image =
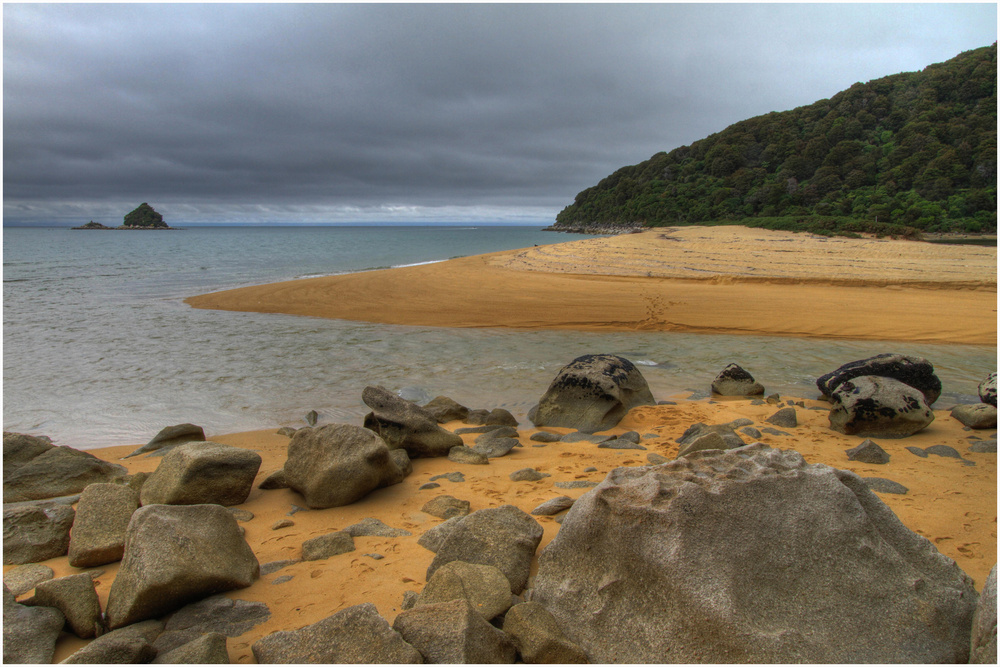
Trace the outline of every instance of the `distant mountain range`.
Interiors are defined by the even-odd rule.
[[[742,121],[692,144],[658,154],[637,165],[624,167],[577,195],[574,202],[559,213],[553,229],[661,226],[724,222],[783,229],[803,229],[821,233],[870,232],[914,236],[924,232],[996,233],[997,135],[997,43],[915,72],[896,74],[851,87],[830,98],[784,112],[774,112]]]

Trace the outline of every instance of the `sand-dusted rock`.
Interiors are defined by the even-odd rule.
[[[202,505],[151,505],[142,507],[134,513],[127,529],[124,555],[117,575],[111,587],[106,612],[108,627],[115,628],[162,615],[208,595],[250,586],[259,575],[259,563],[243,537],[235,518],[222,505],[206,504]]]
[[[996,371],[988,375],[986,379],[979,385],[978,392],[981,402],[997,407]]]
[[[524,468],[509,474],[510,480],[515,482],[522,481],[538,481],[551,475],[548,473],[543,473],[533,468]]]
[[[498,426],[517,427],[519,423],[510,411],[503,408],[494,408],[485,416],[484,424],[488,426],[494,425]]]
[[[686,429],[676,442],[682,446],[688,445],[707,434],[712,433],[718,434],[722,438],[726,444],[726,449],[730,449],[746,445],[742,439],[733,429],[733,427],[728,424],[707,425],[703,423],[696,423]]]
[[[460,561],[452,561],[439,568],[429,580],[414,607],[460,599],[465,600],[488,621],[506,612],[511,604],[511,592],[509,582],[504,574],[497,568],[489,565],[478,565]]]
[[[655,401],[644,378],[636,367],[625,358],[608,354],[579,356],[560,370],[537,405],[530,410],[528,416],[536,427],[549,426],[575,428],[587,434],[614,428],[632,408],[642,405],[654,405]]]
[[[127,473],[125,467],[104,461],[86,452],[67,447],[52,447],[20,465],[9,475],[5,473],[3,481],[3,498],[5,503],[51,498],[79,493],[88,485],[93,483],[112,482],[123,479]]]
[[[84,489],[77,507],[75,520],[70,532],[69,561],[72,566],[81,568],[92,567],[120,560],[123,554],[126,530],[131,516],[139,507],[139,494],[127,485],[115,484],[92,484]]]
[[[530,513],[536,516],[551,516],[570,508],[575,501],[571,498],[567,496],[558,496],[542,503],[533,509]]]
[[[38,562],[66,554],[70,543],[70,530],[73,524],[75,512],[71,506],[49,503],[36,503],[17,506],[5,506],[3,510],[3,563],[15,565]]]
[[[230,664],[225,635],[215,632],[209,632],[168,652],[158,654],[152,664]]]
[[[265,478],[258,486],[259,489],[264,490],[273,490],[289,488],[285,474],[284,468],[282,468],[269,474]]]
[[[516,656],[516,649],[512,641],[501,631],[492,626],[463,598],[427,605],[418,604],[414,608],[403,611],[396,617],[392,627],[407,642],[419,651],[426,662],[453,664],[493,664],[512,663]]]
[[[971,653],[969,662],[977,664],[997,664],[998,655],[997,646],[997,569],[995,564],[984,585],[972,622]]]
[[[515,447],[519,446],[518,434],[515,428],[510,426],[500,426],[499,428],[485,433],[476,438],[475,443],[472,449],[483,454],[488,458],[498,458],[506,455]]]
[[[449,534],[454,530],[458,523],[465,516],[457,516],[446,520],[442,523],[427,530],[418,540],[418,544],[431,551],[436,553]]]
[[[104,628],[100,605],[96,591],[93,578],[88,573],[82,573],[49,580],[41,583],[36,587],[32,606],[52,607],[58,609],[64,616],[67,624],[75,635],[81,638],[92,638],[102,633]]]
[[[3,594],[3,664],[52,663],[56,642],[65,622],[62,612],[50,607],[30,607],[17,603],[13,594],[4,585]]]
[[[696,453],[657,467],[617,468],[596,488],[576,501],[552,542],[541,552],[531,600],[546,607],[592,662],[657,662],[661,661],[722,663],[761,662],[881,663],[886,662],[965,662],[968,658],[968,639],[977,596],[970,580],[952,560],[940,554],[928,540],[908,530],[858,476],[823,465],[810,465],[796,452],[774,450],[758,443],[734,450]]]
[[[442,396],[438,396],[422,406],[425,411],[431,414],[438,423],[445,423],[458,420],[461,421],[466,419],[469,413],[469,409],[448,397]]]
[[[142,505],[161,504],[185,505],[216,504],[227,506],[243,504],[248,497],[262,460],[259,454],[250,450],[214,442],[194,442],[176,446],[164,456],[159,465],[142,486],[140,500]]]
[[[390,456],[405,478],[413,472],[411,459],[405,449],[394,449],[390,451]]]
[[[737,364],[731,363],[719,373],[711,385],[711,392],[723,396],[756,396],[763,395],[765,391],[764,387],[754,379],[750,373]]]
[[[840,383],[831,396],[834,405],[829,416],[831,429],[845,434],[866,437],[896,438],[909,436],[928,426],[934,419],[933,411],[926,404],[920,391],[893,378],[876,376],[858,376]]]
[[[48,566],[36,563],[31,563],[15,567],[3,574],[3,584],[15,597],[23,594],[33,589],[37,584],[54,578],[54,571]]]
[[[786,407],[779,410],[765,420],[767,423],[786,428],[792,428],[798,426],[796,411],[793,407]]]
[[[461,437],[450,432],[439,426],[437,420],[430,412],[411,402],[403,399],[381,386],[369,386],[362,391],[362,399],[373,411],[364,417],[364,426],[378,434],[391,449],[404,448],[411,458],[447,456],[451,448],[463,444]]]
[[[312,508],[326,508],[346,505],[357,501],[376,489],[398,483],[405,477],[392,457],[384,440],[369,429],[346,424],[333,424],[315,428],[303,428],[296,432],[288,446],[288,455],[284,466],[285,478],[290,488],[302,494],[307,505]]]
[[[941,382],[934,372],[933,365],[924,358],[888,353],[884,353],[866,359],[850,362],[816,380],[816,384],[822,394],[832,399],[836,389],[844,382],[862,376],[876,376],[894,379],[916,389],[922,393],[924,402],[929,406],[937,400],[941,392]]]
[[[380,520],[372,517],[368,517],[357,523],[351,525],[343,529],[353,537],[371,536],[390,537],[397,537],[410,536],[412,532],[402,529],[392,528]]]
[[[873,464],[887,464],[890,460],[890,455],[876,443],[869,439],[865,439],[860,445],[845,451],[849,460]]]
[[[252,651],[258,663],[294,664],[309,663],[327,664],[340,663],[380,664],[423,663],[420,653],[412,646],[380,616],[374,604],[365,603],[344,609],[314,624],[292,631],[280,631],[269,634],[253,644]]]
[[[6,481],[17,469],[47,451],[56,448],[48,437],[8,432],[3,432],[3,477]]]
[[[164,454],[177,446],[190,442],[202,442],[206,440],[203,428],[189,423],[184,423],[163,428],[146,444],[122,458],[129,458],[145,453],[156,452],[160,455]]]
[[[319,536],[305,541],[302,545],[302,560],[308,561],[325,559],[355,550],[355,545],[351,534],[346,531],[336,531],[331,533]]]
[[[441,544],[426,574],[428,581],[438,569],[451,561],[463,561],[474,564],[493,565],[502,571],[510,582],[512,591],[517,595],[526,587],[532,559],[543,534],[543,528],[529,515],[511,504],[499,507],[479,510],[460,520]]]
[[[487,455],[474,449],[464,445],[460,445],[452,448],[448,453],[448,458],[451,462],[475,465],[486,465],[489,463]]]
[[[964,425],[973,429],[995,429],[997,426],[997,408],[987,403],[982,402],[977,404],[964,404],[955,406],[950,413],[952,417],[956,419]]]
[[[421,511],[439,518],[446,519],[465,516],[470,513],[471,506],[469,501],[461,500],[449,495],[440,495],[430,500],[422,506]]]
[[[74,653],[60,664],[141,664],[151,662],[156,656],[156,650],[152,644],[163,630],[163,623],[158,620],[148,620],[114,630],[101,636]]]
[[[513,606],[504,617],[503,631],[511,638],[524,662],[530,664],[580,664],[588,662],[585,654],[578,646],[566,638],[555,618],[542,606],[531,601]]]

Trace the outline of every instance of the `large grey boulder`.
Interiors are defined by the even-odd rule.
[[[510,608],[512,596],[509,582],[505,575],[497,568],[489,565],[479,565],[458,561],[453,561],[437,569],[421,593],[415,607],[458,599],[465,600],[488,621],[504,613]]]
[[[526,586],[532,559],[543,534],[542,526],[529,515],[511,504],[499,507],[479,510],[458,521],[439,546],[435,557],[425,574],[428,581],[439,568],[452,561],[456,561],[495,566],[507,577],[513,593],[520,594]]]
[[[361,499],[374,490],[401,482],[405,476],[392,457],[384,440],[371,430],[347,424],[332,424],[316,428],[302,428],[297,431],[288,446],[288,453],[284,468],[286,481],[289,487],[302,494],[306,504],[312,508],[326,508],[347,505]]]
[[[163,428],[145,445],[135,450],[122,458],[128,458],[146,453],[155,452],[159,455],[164,454],[177,446],[190,442],[204,442],[206,439],[203,428],[189,423],[184,423]]]
[[[393,628],[410,644],[418,650],[426,662],[450,664],[502,664],[513,663],[516,656],[516,649],[512,641],[501,631],[492,626],[464,598],[416,607],[401,612],[394,621]]]
[[[52,447],[23,463],[10,474],[5,472],[3,482],[3,499],[5,503],[51,498],[79,493],[88,485],[94,483],[112,482],[124,479],[128,471],[122,466],[104,461],[86,452],[67,447]]]
[[[104,629],[100,605],[93,579],[87,572],[58,578],[41,583],[36,587],[32,605],[55,608],[62,612],[67,624],[76,636],[82,638],[92,638],[102,633]]]
[[[143,664],[151,662],[158,654],[153,644],[163,628],[163,622],[156,620],[148,620],[111,631],[99,637],[74,653],[60,664]]]
[[[70,532],[70,540],[68,552],[70,565],[82,568],[92,567],[120,560],[123,554],[126,529],[132,515],[139,507],[139,494],[128,486],[120,484],[92,484],[85,488],[77,505],[76,517]]]
[[[422,406],[424,410],[430,413],[438,423],[444,423],[457,420],[464,420],[468,417],[469,409],[450,398],[443,396],[439,396]]]
[[[719,373],[711,385],[711,392],[723,396],[753,396],[765,394],[765,388],[753,378],[751,374],[737,364],[731,363]]]
[[[70,530],[73,524],[75,512],[71,506],[52,503],[37,503],[10,507],[5,506],[3,510],[3,561],[4,565],[32,563],[46,560],[66,554],[70,543]]]
[[[955,406],[950,413],[952,417],[956,419],[964,425],[973,429],[995,429],[997,426],[997,408],[987,403],[982,403],[975,404],[964,404]]]
[[[241,533],[235,518],[223,506],[212,504],[199,505],[150,505],[141,508],[134,513],[127,529],[124,555],[109,594],[106,611],[107,623],[111,629],[162,615],[208,595],[250,586],[259,575],[259,563]]]
[[[856,474],[809,464],[796,452],[774,450],[758,443],[734,450],[696,453],[657,467],[619,468],[573,505],[554,540],[541,552],[531,600],[549,609],[569,639],[579,644],[592,662],[814,663],[966,662],[972,615],[978,598],[969,578],[927,540],[907,529]]]
[[[423,659],[417,649],[412,646],[378,614],[374,604],[366,603],[344,609],[314,624],[292,631],[278,631],[265,636],[252,645],[252,651],[257,663],[296,664],[308,663],[315,664],[352,663],[363,664],[393,664],[422,663]]]
[[[972,623],[971,654],[969,662],[979,664],[997,664],[998,657],[997,646],[997,569],[995,564],[984,585]]]
[[[924,396],[925,403],[930,406],[937,400],[941,392],[941,383],[939,378],[935,375],[933,365],[923,358],[890,353],[884,353],[866,359],[850,362],[829,373],[822,376],[816,381],[817,386],[824,396],[832,398],[834,391],[844,382],[862,376],[875,376],[895,379],[920,391]]]
[[[997,407],[997,395],[996,380],[997,374],[994,372],[988,375],[986,379],[979,385],[978,392],[981,402]]]
[[[183,505],[214,504],[228,506],[244,504],[252,489],[253,483],[262,462],[260,455],[250,450],[214,442],[195,442],[179,445],[166,454],[156,469],[146,480],[141,488],[140,499],[142,505],[161,504]]]
[[[536,427],[546,426],[575,428],[582,432],[593,433],[615,427],[633,407],[656,404],[644,378],[636,367],[625,358],[609,354],[579,356],[560,370],[537,405],[529,411],[528,416]]]
[[[381,386],[367,386],[362,393],[362,399],[373,411],[364,417],[364,426],[381,436],[391,449],[405,449],[410,458],[447,456],[450,449],[463,444],[462,438],[440,427],[435,416],[423,408],[398,396]]]
[[[859,376],[841,383],[830,395],[834,405],[829,414],[830,428],[841,433],[866,437],[899,438],[911,435],[927,427],[934,419],[934,413],[924,401],[924,397],[919,390],[892,378],[876,376]]]
[[[504,617],[503,630],[512,640],[524,662],[528,664],[579,664],[588,662],[585,654],[577,645],[567,639],[552,614],[542,606],[532,601],[513,606]]]
[[[61,612],[51,607],[30,607],[17,603],[13,594],[4,585],[3,594],[3,664],[40,664],[52,662],[56,643],[65,621]]]

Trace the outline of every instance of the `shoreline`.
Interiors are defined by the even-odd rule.
[[[799,426],[782,428],[783,436],[764,431],[760,438],[744,437],[747,442],[758,441],[777,449],[798,451],[809,462],[853,471],[861,476],[887,478],[907,488],[904,494],[876,492],[908,528],[928,539],[974,580],[978,591],[996,559],[996,454],[969,452],[972,442],[993,436],[994,430],[969,432],[945,410],[935,410],[936,420],[923,431],[904,439],[875,439],[892,457],[887,465],[849,461],[845,452],[865,439],[841,434],[828,429],[828,403],[782,395],[780,404],[754,403],[748,398],[685,399],[675,394],[667,404],[634,408],[616,427],[601,432],[616,435],[633,430],[642,434],[641,444],[647,451],[603,449],[589,442],[539,444],[529,439],[538,429],[563,434],[573,429],[518,427],[521,447],[484,465],[465,465],[441,457],[413,459],[413,472],[398,484],[377,490],[353,504],[328,509],[299,511],[305,501],[291,489],[261,490],[257,486],[284,463],[289,438],[271,430],[208,436],[208,440],[254,450],[264,459],[248,499],[236,507],[254,516],[239,523],[261,566],[276,561],[296,561],[258,578],[250,587],[227,592],[228,598],[267,603],[271,618],[227,642],[231,662],[253,662],[251,644],[269,633],[310,625],[347,606],[372,601],[389,624],[401,610],[404,592],[421,592],[434,553],[418,544],[420,536],[443,521],[422,511],[425,502],[445,494],[470,502],[472,511],[511,503],[526,512],[559,495],[577,499],[590,488],[567,489],[554,486],[558,482],[601,482],[615,467],[648,465],[649,453],[675,459],[679,449],[676,439],[693,423],[718,424],[744,418],[763,431],[768,417],[790,401],[795,401]],[[412,534],[404,537],[356,537],[356,551],[317,561],[300,561],[301,542],[371,517]],[[152,455],[121,459],[139,445],[125,445],[88,451],[98,457],[126,466],[129,473],[152,472],[163,459]],[[59,576],[99,570],[96,589],[103,609],[120,562],[86,570],[70,567],[66,556],[43,561]],[[532,577],[538,569],[538,555],[560,529],[555,516],[534,516],[545,532],[532,563]],[[918,457],[906,449],[943,444],[955,447],[963,458]],[[63,660],[88,642],[64,633],[57,646],[55,660]],[[529,466],[550,476],[538,481],[511,482],[509,474]],[[425,488],[436,476],[461,471],[463,481],[437,478],[438,488]],[[468,424],[456,420],[441,425],[451,432]],[[463,441],[471,447],[477,434],[462,434]]]
[[[665,331],[984,345],[996,345],[996,248],[934,245],[908,241],[835,239],[744,228],[716,227],[712,228],[674,228],[451,259],[429,264],[266,284],[188,297],[184,302],[195,308],[285,314],[402,325],[528,330]]]

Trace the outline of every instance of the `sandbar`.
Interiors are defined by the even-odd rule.
[[[992,345],[997,341],[996,248],[871,238],[848,239],[732,226],[666,228],[454,259],[422,265],[290,281],[223,291],[189,298],[185,302],[196,308],[287,314],[380,323],[423,326],[608,331],[664,331]]]

